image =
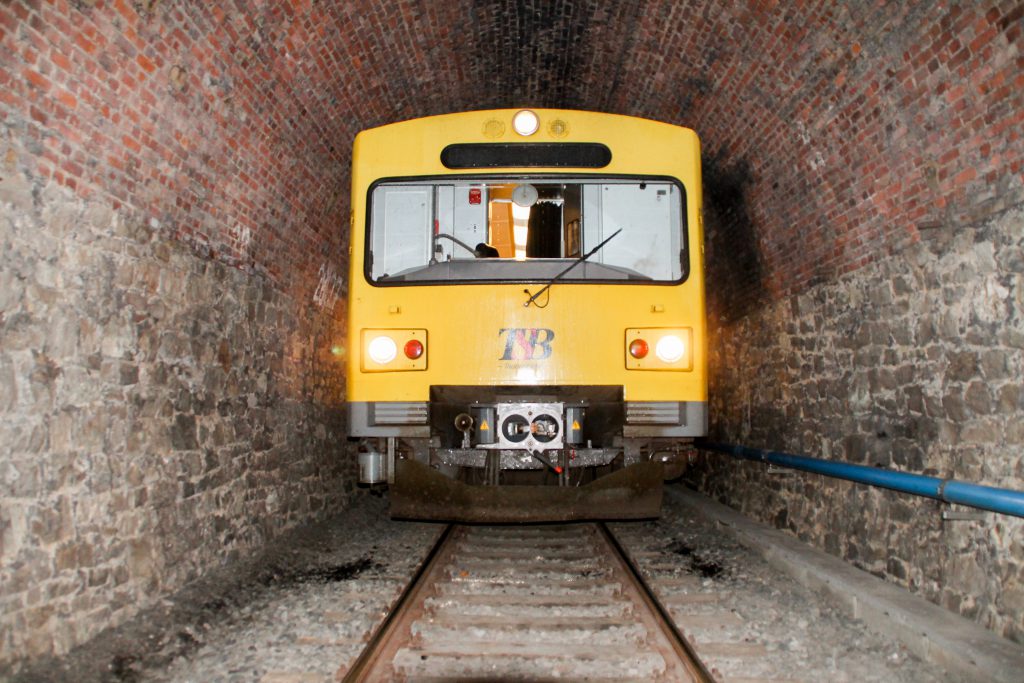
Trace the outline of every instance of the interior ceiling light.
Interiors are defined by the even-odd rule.
[[[539,119],[536,113],[530,110],[521,110],[514,115],[513,120],[513,127],[520,136],[529,136],[535,133],[539,128]]]

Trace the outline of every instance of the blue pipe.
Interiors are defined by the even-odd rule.
[[[945,479],[891,470],[746,447],[742,446],[701,441],[697,444],[700,448],[729,454],[737,458],[772,464],[899,491],[916,495],[1020,517],[1024,517],[1024,492],[1015,490],[978,485],[951,479]]]

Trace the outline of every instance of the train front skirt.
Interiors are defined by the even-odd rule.
[[[660,515],[664,471],[662,462],[644,462],[636,463],[582,486],[496,486],[472,485],[449,478],[427,465],[410,459],[396,460],[394,482],[390,487],[391,517],[401,519],[448,520],[457,522],[506,523],[557,522],[581,520],[625,520],[655,518]]]

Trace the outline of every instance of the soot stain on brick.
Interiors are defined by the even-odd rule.
[[[494,84],[487,102],[495,106],[509,106],[513,103],[527,103],[533,106],[580,106],[581,100],[579,67],[590,62],[587,50],[592,42],[585,40],[595,3],[568,2],[564,0],[549,2],[529,2],[525,0],[506,0],[493,7],[474,5],[472,22],[477,30],[472,61]]]
[[[706,202],[706,237],[708,244],[707,274],[710,308],[726,321],[737,320],[760,307],[766,299],[765,268],[756,230],[748,204],[749,189],[753,182],[753,175],[749,163],[744,159],[728,163],[720,152],[704,159],[703,166],[704,187]]]
[[[685,120],[689,117],[693,104],[701,98],[712,94],[713,90],[713,85],[708,79],[702,76],[696,77],[685,77],[683,80],[683,87],[678,90],[677,98],[678,102],[679,118]]]

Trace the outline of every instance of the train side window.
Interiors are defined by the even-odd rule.
[[[392,274],[425,264],[430,260],[431,234],[430,228],[433,209],[433,187],[421,185],[378,186],[374,191],[373,212],[373,223],[379,228],[372,231],[372,252],[371,277],[375,280],[386,274]]]

